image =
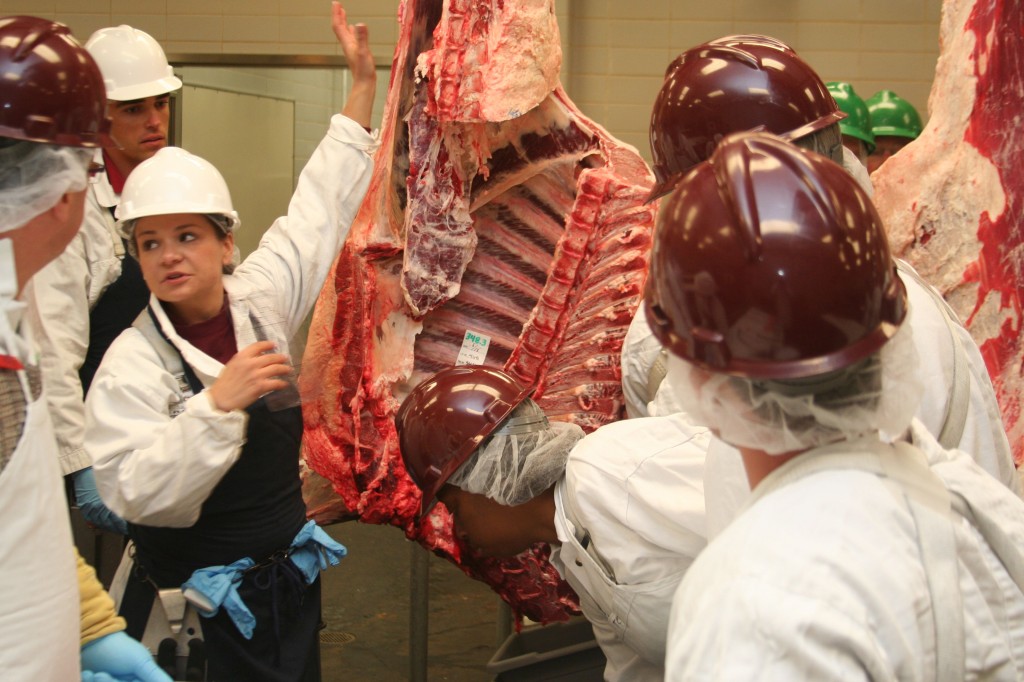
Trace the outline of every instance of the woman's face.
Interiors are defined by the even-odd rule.
[[[208,319],[220,311],[223,300],[222,268],[231,262],[234,244],[232,235],[225,235],[204,216],[199,214],[170,214],[139,218],[135,226],[133,237],[135,241],[143,276],[151,292],[183,323],[190,324]]]
[[[470,548],[483,556],[504,557],[515,556],[531,546],[534,541],[525,530],[527,526],[518,518],[522,508],[504,506],[483,495],[468,492],[451,485],[445,485],[439,492],[437,497],[447,508],[454,518],[454,534]]]

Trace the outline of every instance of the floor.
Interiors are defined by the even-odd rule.
[[[427,553],[419,545],[409,542],[397,528],[350,523],[329,526],[328,533],[347,547],[350,553],[340,564],[324,573],[323,616],[327,627],[321,634],[322,675],[324,682],[343,680],[405,681],[415,679],[410,673],[409,640],[410,569],[413,551]],[[486,670],[486,665],[497,649],[499,598],[484,584],[469,578],[449,562],[429,555],[428,645],[426,680],[459,682],[484,682],[494,679]]]

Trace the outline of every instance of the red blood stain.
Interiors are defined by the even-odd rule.
[[[964,272],[964,281],[978,283],[976,307],[967,321],[968,328],[985,300],[993,293],[999,293],[1000,311],[1011,311],[999,327],[999,333],[980,345],[995,386],[1005,425],[1014,426],[1021,413],[1020,369],[1015,369],[1022,354],[1022,343],[1020,338],[1022,290],[1024,286],[1022,267],[1022,239],[1024,235],[1024,128],[1018,123],[1024,108],[1024,30],[1024,3],[1014,0],[978,0],[965,27],[976,35],[973,59],[976,81],[976,101],[964,138],[995,166],[1005,193],[1006,207],[997,217],[984,212],[979,220],[977,235],[982,246],[978,260]],[[1019,465],[1024,459],[1024,442],[1012,442],[1014,456]]]

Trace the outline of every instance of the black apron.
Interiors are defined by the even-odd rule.
[[[299,445],[302,433],[301,407],[270,412],[261,398],[246,410],[249,416],[246,438],[239,460],[231,467],[203,505],[198,522],[188,528],[167,528],[129,524],[129,534],[135,544],[136,569],[127,584],[120,614],[128,621],[128,634],[140,640],[157,588],[179,587],[199,568],[229,564],[248,556],[260,566],[244,574],[238,593],[257,619],[253,638],[247,641],[222,609],[214,618],[201,618],[210,681],[221,682],[244,680],[275,682],[314,682],[320,679],[318,633],[320,622],[320,577],[308,587],[290,559],[270,560],[277,553],[287,548],[307,520],[299,476]],[[191,367],[181,359],[191,389],[197,394],[204,389]]]
[[[89,388],[105,352],[120,333],[129,327],[146,306],[150,293],[143,279],[139,265],[135,258],[126,255],[121,262],[121,275],[104,292],[90,313],[89,343],[84,360],[79,372],[84,397],[88,392]]]

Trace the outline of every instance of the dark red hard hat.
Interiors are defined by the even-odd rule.
[[[107,136],[110,124],[106,113],[107,101],[103,77],[92,57],[63,24],[39,18],[26,16],[0,17],[0,136],[22,140],[66,146],[94,147],[114,144]]]
[[[442,370],[419,384],[404,400],[396,416],[396,424],[402,457],[409,475],[423,492],[421,514],[427,513],[433,505],[438,491],[488,436],[509,416],[513,409],[530,396],[532,388],[524,387],[503,371],[480,366],[458,366]]]
[[[653,333],[672,353],[707,370],[758,379],[782,379],[814,376],[848,366],[878,350],[894,333],[906,314],[906,292],[895,272],[884,227],[872,203],[856,181],[841,166],[766,133],[743,133],[725,138],[710,159],[680,180],[659,210],[644,308]]]
[[[683,52],[667,68],[663,85],[656,98],[650,124],[650,140],[656,183],[648,199],[653,200],[667,193],[678,176],[709,157],[721,139],[728,134],[756,129],[770,132],[792,141],[833,124],[845,117],[814,70],[783,42],[762,35],[737,35],[717,39]]]

